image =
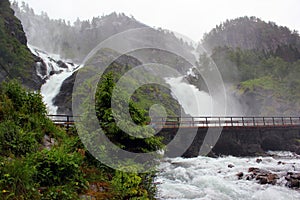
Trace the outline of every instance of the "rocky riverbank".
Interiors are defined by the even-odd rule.
[[[239,180],[246,180],[251,181],[255,180],[258,183],[263,185],[268,184],[283,186],[299,190],[300,188],[300,171],[296,169],[296,163],[289,163],[281,161],[278,161],[277,164],[279,166],[283,166],[283,170],[278,170],[274,171],[268,170],[262,168],[254,167],[250,167],[246,173],[244,172],[240,172],[236,174]],[[295,171],[284,171],[285,165],[290,165],[293,169]],[[257,163],[261,163],[264,159],[259,158],[255,160]],[[235,167],[231,164],[228,165],[229,169]]]

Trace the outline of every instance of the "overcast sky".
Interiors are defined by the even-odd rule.
[[[23,1],[29,4],[34,9],[37,14],[43,11],[47,12],[50,18],[60,18],[74,22],[78,16],[81,19],[91,19],[95,16],[101,16],[104,14],[109,14],[114,11],[118,12],[122,12],[129,16],[132,15],[138,20],[152,27],[159,27],[177,32],[191,38],[198,42],[202,37],[203,33],[208,32],[218,24],[228,19],[232,19],[243,16],[255,16],[267,21],[272,21],[279,25],[286,26],[293,30],[300,30],[300,0],[18,0],[19,2]]]

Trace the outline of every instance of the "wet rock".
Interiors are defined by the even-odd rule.
[[[280,161],[279,160],[277,164],[280,165],[285,165],[287,163]]]
[[[259,168],[251,167],[248,169],[248,172],[256,173],[260,172],[260,169]]]
[[[262,184],[267,184],[268,182],[268,180],[266,176],[258,176],[257,175],[256,180],[259,180],[259,183]]]
[[[286,186],[292,188],[299,188],[300,185],[299,180],[293,179],[291,179],[291,180],[287,182]]]
[[[43,148],[50,150],[56,143],[54,138],[50,138],[48,135],[44,135],[44,137],[42,141]]]
[[[235,166],[233,164],[229,164],[228,167],[229,168],[233,168]]]
[[[63,72],[63,70],[58,70],[60,71],[50,71],[49,75],[51,76],[55,74],[59,74]]]
[[[286,186],[292,188],[300,188],[300,173],[298,173],[288,172],[286,176],[285,175],[285,180],[287,180]]]
[[[277,179],[279,179],[279,176],[276,174],[274,174],[270,173],[269,175],[268,173],[267,180],[268,178],[268,183],[271,184],[275,185],[277,183]]]
[[[277,183],[277,179],[279,179],[279,176],[276,174],[269,172],[268,171],[253,167],[250,167],[248,170],[248,172],[251,174],[246,175],[246,180],[251,180],[255,178],[255,180],[258,180],[258,183],[261,184],[271,184],[275,185]]]
[[[262,161],[262,159],[258,158],[256,160],[257,163],[261,163]]]
[[[66,65],[67,64],[60,60],[58,61],[57,62],[58,66],[61,68],[68,69],[68,66]]]
[[[244,173],[243,172],[239,172],[239,173],[235,175],[239,178],[237,179],[242,179],[244,175]]]
[[[254,174],[247,174],[246,176],[246,180],[250,180],[254,179],[255,175],[254,177]]]

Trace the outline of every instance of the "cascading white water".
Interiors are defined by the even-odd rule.
[[[230,200],[235,199],[256,200],[293,200],[300,199],[300,192],[296,190],[292,190],[285,186],[286,181],[284,177],[282,177],[278,180],[276,185],[269,184],[265,185],[258,184],[256,180],[248,180],[244,177],[242,180],[238,180],[237,173],[242,172],[247,175],[249,167],[255,167],[276,173],[299,172],[300,168],[300,158],[293,155],[279,158],[267,157],[259,157],[263,160],[260,163],[256,162],[257,158],[238,158],[230,156],[218,158],[200,157],[188,159],[181,158],[167,159],[162,162],[159,167],[159,172],[156,180],[158,188],[157,197],[159,199],[185,200],[189,199],[198,200]],[[279,160],[286,164],[278,164]],[[230,164],[234,166],[231,168],[227,167]]]
[[[189,114],[192,116],[211,116],[213,111],[213,103],[212,99],[210,95],[203,91],[199,91],[196,87],[185,82],[183,82],[184,77],[179,77],[175,78],[167,78],[166,81],[170,86],[173,95],[179,102],[187,114]]]
[[[37,73],[43,80],[47,81],[42,85],[41,89],[41,93],[43,97],[43,100],[47,107],[48,113],[49,114],[53,114],[53,115],[57,114],[57,110],[58,108],[53,103],[53,99],[57,96],[64,81],[65,80],[73,74],[75,70],[79,68],[78,65],[75,65],[68,62],[63,62],[65,66],[66,67],[63,67],[59,66],[58,61],[61,61],[59,55],[53,54],[49,54],[43,51],[42,51],[35,47],[29,45],[30,50],[37,56],[41,58],[46,66],[46,69],[42,70],[42,63],[37,63]]]
[[[57,114],[57,111],[58,107],[53,104],[53,100],[57,95],[58,94],[63,83],[65,79],[72,75],[73,72],[66,72],[59,74],[55,74],[51,76],[50,77],[46,82],[46,83],[42,85],[41,89],[41,93],[44,101],[47,106],[48,114],[53,114],[53,115]]]

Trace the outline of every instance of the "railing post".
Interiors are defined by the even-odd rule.
[[[272,117],[273,125],[274,127],[275,125],[275,121],[274,117]]]
[[[281,117],[283,127],[285,124],[284,123],[284,119],[285,118]]]
[[[255,117],[253,117],[253,126],[256,126],[255,121]]]
[[[231,123],[232,128],[233,126],[233,119],[234,118],[230,117]]]
[[[205,117],[206,123],[206,127],[208,127],[208,119],[209,118]]]
[[[192,119],[192,127],[195,127],[194,118],[193,116]]]
[[[69,130],[70,120],[69,117],[71,116],[67,115],[67,133]]]
[[[242,122],[243,128],[245,126],[244,121],[244,117],[242,117]]]
[[[264,126],[266,126],[265,121],[265,117],[263,117],[263,122]]]
[[[292,117],[290,117],[290,120],[292,126],[293,124]]]

